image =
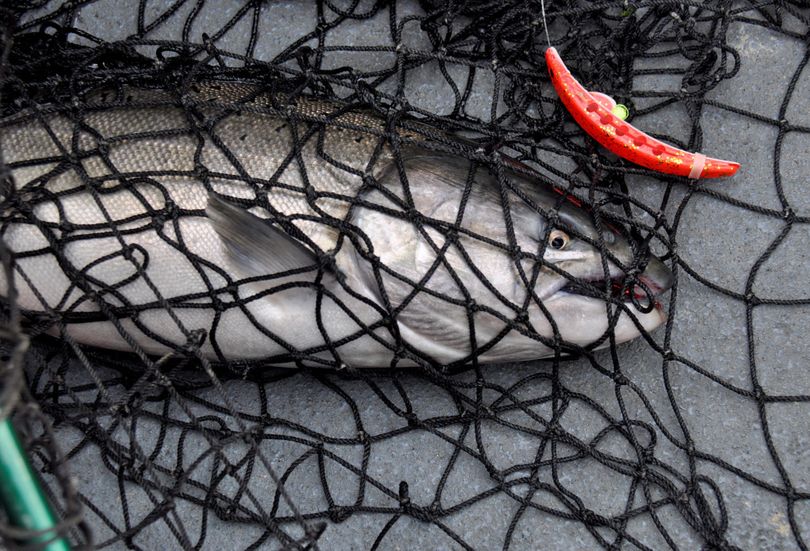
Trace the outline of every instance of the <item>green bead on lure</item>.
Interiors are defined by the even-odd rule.
[[[44,551],[70,551],[70,545],[66,539],[53,530],[57,524],[56,516],[25,453],[19,437],[9,417],[7,415],[0,423],[0,501],[11,524],[20,529],[39,532],[39,534],[29,537],[23,543],[27,546],[33,546]]]
[[[617,104],[612,108],[611,112],[616,116],[622,120],[626,120],[629,115],[629,110],[625,105],[621,104]]]

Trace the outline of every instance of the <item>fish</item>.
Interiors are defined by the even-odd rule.
[[[239,361],[281,366],[396,367],[525,361],[575,353],[629,341],[660,326],[667,318],[657,299],[672,286],[672,273],[662,260],[642,250],[618,223],[604,221],[598,229],[592,214],[574,198],[554,188],[525,165],[502,154],[494,164],[463,154],[463,139],[404,117],[394,125],[364,109],[302,97],[293,99],[250,83],[223,81],[194,84],[181,94],[130,85],[94,92],[81,100],[82,110],[39,106],[0,120],[0,149],[12,175],[3,192],[0,236],[14,257],[16,298],[27,317],[51,323],[47,332],[89,346],[161,356],[185,350],[219,362]],[[2,276],[0,294],[8,297],[9,283]]]

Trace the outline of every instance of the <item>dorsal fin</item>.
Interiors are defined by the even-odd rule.
[[[273,274],[318,265],[318,257],[310,248],[285,232],[272,225],[270,221],[262,219],[241,208],[227,202],[210,193],[206,213],[213,227],[221,239],[234,266],[248,276]]]

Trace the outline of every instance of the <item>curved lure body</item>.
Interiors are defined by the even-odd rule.
[[[740,167],[739,163],[706,157],[700,153],[691,153],[664,143],[637,129],[611,112],[613,100],[603,94],[589,92],[574,78],[566,67],[555,48],[551,47],[546,50],[546,60],[552,83],[566,108],[582,128],[600,144],[615,154],[634,163],[659,172],[696,179],[733,176]]]

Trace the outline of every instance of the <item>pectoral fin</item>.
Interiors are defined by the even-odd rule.
[[[315,253],[307,246],[280,229],[272,225],[270,221],[264,220],[241,208],[227,202],[210,193],[206,213],[213,227],[219,236],[234,266],[248,276],[273,274],[318,265],[318,259]]]

